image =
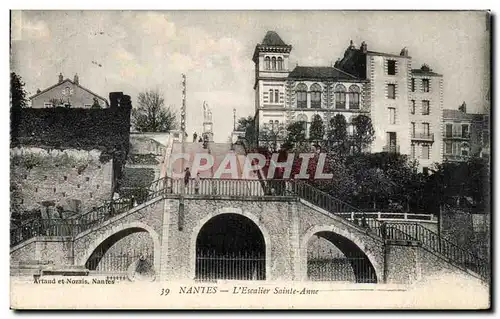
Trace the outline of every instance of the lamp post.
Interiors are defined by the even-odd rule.
[[[182,94],[181,117],[180,121],[181,123],[181,153],[184,154],[185,152],[186,128],[186,78],[185,74],[182,74]],[[183,227],[184,211],[184,194],[186,190],[186,185],[183,179],[181,182],[181,192],[179,200],[178,231],[182,231]],[[182,158],[182,169],[185,170],[184,166],[185,166],[184,158]]]

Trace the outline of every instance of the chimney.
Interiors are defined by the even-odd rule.
[[[59,83],[63,82],[63,77],[62,73],[60,73],[58,79],[58,83]]]
[[[355,48],[354,44],[352,40],[350,40],[350,44],[349,48],[351,49],[355,49]]]
[[[408,49],[405,47],[401,50],[400,55],[401,56],[408,57]]]
[[[362,53],[366,54],[367,52],[367,45],[365,41],[364,40],[361,44],[361,45],[360,49]]]
[[[38,88],[36,92],[37,94],[41,93],[41,90]]]
[[[75,74],[74,77],[74,81],[73,82],[77,85],[79,85],[79,79],[78,74]]]
[[[109,95],[110,104],[110,108],[116,108],[120,106],[120,101],[123,96],[123,92],[110,92]]]

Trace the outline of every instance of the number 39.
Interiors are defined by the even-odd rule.
[[[170,289],[166,288],[162,288],[161,291],[160,296],[165,296],[169,294],[170,293]]]

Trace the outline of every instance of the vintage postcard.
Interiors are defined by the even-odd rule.
[[[491,308],[490,81],[490,11],[168,11],[12,10],[10,24],[10,303],[12,309],[487,309]]]

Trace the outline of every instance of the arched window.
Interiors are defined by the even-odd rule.
[[[268,70],[270,69],[270,57],[265,57],[265,69]]]
[[[297,103],[297,107],[300,108],[307,108],[307,86],[303,83],[301,83],[297,85],[296,89]]]
[[[278,70],[283,70],[283,59],[280,57],[279,56],[277,60],[278,66]]]
[[[316,83],[315,82],[312,86],[311,84],[311,108],[321,108],[321,92],[322,90],[320,85]]]
[[[297,117],[297,122],[300,122],[303,126],[304,132],[308,131],[307,130],[307,123],[308,119],[306,115],[304,114],[299,114]]]
[[[272,70],[276,70],[276,57],[272,57]]]
[[[273,90],[271,88],[269,91],[269,101],[270,103],[274,103],[273,97],[274,98]]]
[[[279,91],[277,88],[275,91],[274,89],[275,99],[274,97],[275,103],[279,103]]]
[[[359,100],[360,94],[360,88],[356,85],[351,85],[349,88],[349,109],[359,109],[359,104],[360,98]]]
[[[338,84],[335,88],[335,100],[336,100],[335,104],[337,109],[345,109],[346,107],[346,89],[344,85],[340,84]]]

